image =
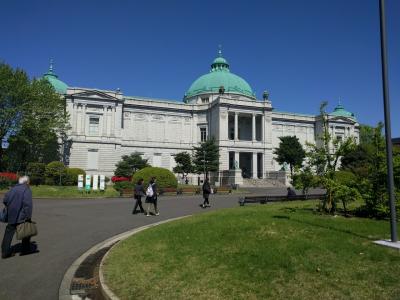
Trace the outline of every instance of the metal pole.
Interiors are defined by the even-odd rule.
[[[390,211],[391,219],[390,217],[391,229],[391,242],[397,242],[397,235],[396,212],[395,206],[394,185],[392,149],[391,132],[390,109],[389,97],[388,78],[387,56],[386,41],[385,14],[385,0],[380,0],[380,25],[381,47],[381,52],[382,74],[384,106],[385,126],[386,148],[387,166],[388,178],[389,199]]]

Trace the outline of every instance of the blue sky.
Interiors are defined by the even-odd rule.
[[[0,58],[13,66],[25,69],[30,76],[38,77],[47,71],[49,58],[55,59],[55,71],[68,85],[112,90],[120,88],[125,95],[135,95],[180,100],[195,78],[207,73],[221,43],[225,58],[230,62],[232,72],[244,78],[260,98],[264,89],[269,90],[272,103],[277,110],[311,114],[317,113],[320,101],[328,100],[331,111],[340,99],[347,110],[354,112],[360,122],[372,125],[383,119],[379,33],[379,0],[332,0],[198,1],[153,0],[141,1],[27,1],[2,1],[0,24]],[[386,0],[387,14],[390,90],[392,126],[392,136],[400,136],[400,84],[400,0]]]

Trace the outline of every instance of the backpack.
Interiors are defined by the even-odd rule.
[[[153,191],[152,184],[149,184],[149,185],[146,191],[146,196],[151,197],[153,197],[154,193]]]

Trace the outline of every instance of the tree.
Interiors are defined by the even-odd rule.
[[[14,134],[20,130],[23,113],[23,104],[29,100],[29,80],[25,72],[19,69],[14,70],[7,64],[0,62],[0,143],[1,143],[6,142],[9,136]],[[0,144],[0,170],[4,170],[4,151],[2,145]]]
[[[213,171],[218,171],[219,167],[219,149],[216,143],[214,138],[211,138],[197,146],[194,147],[194,153],[193,162],[195,171],[199,173],[203,173],[208,179],[208,172]]]
[[[5,156],[7,157],[8,169],[18,171],[25,171],[29,162],[38,162],[47,163],[54,160],[59,160],[59,139],[64,136],[69,127],[68,119],[68,115],[65,110],[65,102],[63,98],[56,93],[54,89],[48,81],[44,79],[29,81],[23,71],[18,70],[14,71],[6,65],[2,64],[0,67],[0,95],[0,137],[3,141],[7,140],[9,146],[6,151],[0,150],[0,164],[4,167]],[[7,84],[15,85],[8,88]]]
[[[129,155],[123,155],[121,159],[116,165],[116,169],[114,173],[117,176],[127,177],[131,177],[135,172],[146,167],[149,167],[148,160],[142,158],[140,153],[136,152],[133,153]]]
[[[343,156],[354,150],[355,146],[354,138],[350,137],[343,140],[333,137],[329,132],[328,116],[325,110],[328,102],[322,102],[320,108],[320,115],[322,119],[322,124],[323,134],[318,138],[322,141],[322,145],[307,143],[308,149],[309,149],[306,153],[307,160],[309,165],[314,168],[320,180],[321,185],[327,190],[327,196],[323,201],[323,209],[328,212],[334,212],[336,208],[335,192],[336,184],[334,181],[335,172],[337,169],[338,163]]]
[[[293,181],[293,185],[294,185],[296,189],[302,189],[302,194],[308,196],[308,192],[311,187],[315,187],[318,185],[318,181],[316,177],[313,173],[310,167],[311,166],[306,166],[292,177]]]
[[[175,160],[177,165],[173,168],[174,173],[178,173],[182,174],[182,179],[194,170],[191,157],[189,153],[187,152],[180,152],[175,155]]]
[[[280,143],[278,148],[274,150],[274,154],[277,155],[276,160],[280,165],[286,163],[290,165],[291,176],[293,176],[294,167],[301,167],[305,156],[305,152],[297,137],[295,136],[285,136],[280,138]]]

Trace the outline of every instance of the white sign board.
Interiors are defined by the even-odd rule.
[[[78,176],[78,189],[81,189],[79,190],[83,189],[83,174],[79,175]]]
[[[103,191],[105,190],[105,175],[100,175],[100,190]]]
[[[90,190],[91,184],[91,175],[86,175],[85,185],[85,189],[88,191]]]
[[[94,190],[98,190],[98,181],[99,175],[93,175],[93,182],[92,189]]]

